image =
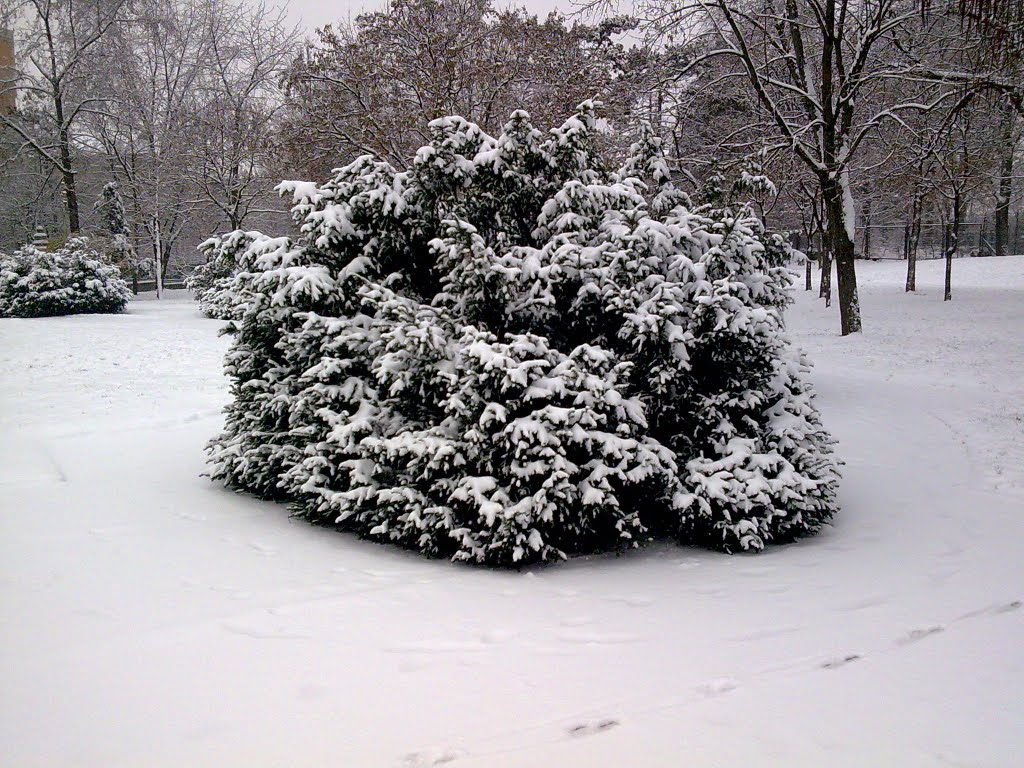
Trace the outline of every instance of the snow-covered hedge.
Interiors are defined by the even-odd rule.
[[[28,245],[9,255],[0,255],[0,316],[21,317],[36,317],[88,313],[117,313],[123,311],[132,294],[117,268],[105,262],[100,254],[92,248],[86,238],[72,238],[57,250],[49,252]]]
[[[295,239],[234,232],[208,247],[231,253],[239,270],[228,291],[236,338],[225,362],[234,387],[224,432],[209,444],[213,477],[264,497],[288,500],[308,519],[433,555],[505,566],[637,545],[661,535],[726,551],[753,550],[813,533],[836,512],[837,464],[805,378],[807,364],[785,337],[782,312],[789,301],[790,276],[779,263],[781,240],[766,233],[745,206],[695,205],[671,184],[657,138],[648,132],[638,140],[625,167],[610,171],[595,149],[596,108],[587,102],[566,124],[544,135],[516,112],[497,138],[455,116],[431,123],[432,141],[403,172],[366,155],[340,170],[325,184],[285,182],[301,234]]]

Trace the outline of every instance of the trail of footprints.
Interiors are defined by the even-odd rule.
[[[592,736],[606,731],[621,724],[617,719],[606,719],[594,722],[574,724],[567,729],[567,734],[571,737]],[[695,693],[702,698],[711,698],[726,694],[738,687],[738,682],[730,678],[721,678],[706,682],[696,687]],[[1019,610],[1024,604],[1020,599],[975,610],[963,615],[953,621],[957,622],[987,616],[995,616],[1009,613]],[[936,624],[912,630],[895,641],[895,648],[904,647],[946,631],[947,626]],[[821,669],[831,670],[840,668],[864,658],[866,654],[850,652],[827,660],[819,664]]]
[[[565,728],[564,733],[567,738],[591,737],[607,732],[621,725],[621,721],[614,718],[606,718],[597,720],[573,723]],[[458,752],[447,750],[438,755],[425,755],[421,753],[414,753],[404,756],[402,767],[436,766],[455,761],[462,755]],[[701,698],[707,699],[727,694],[738,687],[739,683],[731,678],[717,678],[696,686],[694,693]],[[1024,604],[1020,599],[978,609],[957,617],[952,623],[988,616],[996,616],[1018,611]],[[913,644],[943,632],[948,628],[944,625],[936,624],[912,630],[894,642],[894,647],[899,648]],[[819,668],[827,670],[838,669],[864,658],[866,654],[858,653],[848,653],[827,660],[818,664]]]
[[[1009,613],[1020,609],[1024,604],[1020,599],[987,607],[968,612],[956,618],[953,622],[959,622],[985,616],[994,616]],[[918,628],[912,630],[895,641],[896,647],[902,647],[914,644],[925,639],[946,631],[948,626],[937,624]],[[852,653],[827,660],[820,665],[822,669],[835,669],[864,658],[864,654]]]

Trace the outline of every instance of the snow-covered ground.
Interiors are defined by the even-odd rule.
[[[836,312],[802,292],[788,322],[815,362],[821,409],[846,461],[842,516],[818,538],[756,556],[727,556],[665,545],[620,557],[594,558],[515,574],[430,561],[290,519],[282,508],[231,493],[203,479],[203,442],[219,428],[219,409],[228,396],[219,363],[227,342],[183,293],[164,301],[134,301],[127,315],[0,321],[0,766],[407,766],[855,766],[1015,766],[1024,753],[1024,257],[956,261],[953,303],[941,302],[941,263],[920,264],[918,295],[903,294],[901,263],[860,264],[865,334],[840,339]]]

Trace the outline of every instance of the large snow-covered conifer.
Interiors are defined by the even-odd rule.
[[[214,478],[265,497],[289,500],[309,519],[438,556],[503,566],[636,546],[664,535],[728,551],[757,549],[814,532],[834,514],[838,467],[805,378],[806,364],[786,340],[782,318],[790,280],[778,257],[780,243],[743,206],[695,205],[672,184],[656,135],[644,129],[622,168],[612,169],[597,149],[598,106],[587,102],[565,124],[544,134],[518,111],[496,138],[458,117],[431,123],[431,140],[405,172],[367,156],[339,170],[326,185],[286,181],[300,235],[294,240],[238,231],[206,244],[214,259],[230,259],[235,276],[216,286],[216,300],[237,336],[226,362],[234,387],[225,432],[209,444]]]

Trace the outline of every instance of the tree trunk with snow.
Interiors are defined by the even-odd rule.
[[[830,307],[832,294],[831,289],[831,281],[832,261],[830,252],[827,246],[823,248],[819,258],[819,298],[824,298],[826,307]]]
[[[1008,255],[1009,232],[1009,213],[1012,190],[1015,151],[1017,142],[1014,130],[1016,117],[1014,110],[1010,109],[1004,109],[1003,138],[1001,145],[1002,156],[1000,160],[1000,164],[995,211],[995,240],[994,245],[995,255],[1000,256]]]
[[[831,258],[835,260],[841,324],[841,334],[845,336],[862,330],[855,265],[853,206],[849,190],[845,184],[833,179],[827,179],[823,184],[823,191],[825,202],[828,249],[831,253]]]
[[[914,195],[911,208],[911,221],[908,228],[907,261],[907,274],[905,292],[916,292],[916,271],[917,253],[921,230],[921,219],[923,204],[923,195],[921,190],[917,190]]]
[[[61,165],[60,169],[65,198],[65,203],[68,219],[69,232],[71,236],[76,236],[81,230],[79,205],[75,169],[73,165],[69,132],[63,126],[58,134],[60,149]],[[64,121],[63,112],[63,104],[59,96],[55,96],[55,107],[58,118],[63,125]]]
[[[944,302],[952,299],[951,286],[952,261],[958,250],[959,232],[960,228],[962,203],[961,193],[958,187],[954,187],[952,223],[948,225],[947,245],[945,255],[944,298]]]

